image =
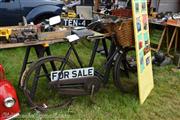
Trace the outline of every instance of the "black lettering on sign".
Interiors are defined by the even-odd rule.
[[[52,79],[54,80],[57,76],[57,72],[53,72],[55,73],[52,73]]]
[[[58,75],[58,80],[62,79],[63,77],[63,72],[59,72]]]
[[[72,77],[77,77],[77,75],[76,71],[72,71]]]
[[[83,76],[82,75],[81,71],[79,69],[78,76],[79,77]]]
[[[65,79],[69,79],[81,77],[92,76],[94,75],[94,68],[92,67],[90,68],[86,68],[74,69],[62,71],[55,71],[51,72],[51,80],[53,81]]]
[[[93,73],[93,69],[88,69],[88,75],[91,75],[92,77]]]
[[[87,76],[86,72],[87,71],[83,70],[83,76]]]
[[[65,72],[64,73],[64,78],[69,78],[69,72],[67,71]]]

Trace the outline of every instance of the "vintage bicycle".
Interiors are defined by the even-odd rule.
[[[81,41],[77,35],[73,35],[66,39],[67,43],[69,44],[69,48],[64,56],[49,56],[43,57],[31,64],[29,68],[25,70],[22,76],[21,81],[21,87],[25,95],[28,99],[28,101],[32,107],[41,111],[45,110],[49,108],[62,106],[70,104],[72,99],[60,99],[60,97],[64,98],[64,96],[70,98],[75,97],[73,96],[89,95],[93,96],[94,93],[98,92],[102,82],[104,86],[107,85],[112,67],[113,69],[113,78],[115,86],[120,90],[126,93],[129,88],[126,83],[121,79],[121,75],[125,74],[127,79],[124,81],[128,81],[128,86],[130,85],[133,89],[137,88],[137,82],[130,78],[130,73],[135,73],[136,70],[135,57],[133,57],[134,53],[134,47],[125,47],[117,45],[117,41],[116,34],[112,33],[107,35],[111,42],[109,50],[105,50],[108,52],[104,66],[103,65],[105,72],[101,73],[93,67],[94,60],[96,55],[96,53],[100,40],[107,37],[103,35],[93,36],[88,36],[87,39],[94,39],[95,41],[92,51],[90,60],[88,64],[84,65],[79,54],[76,49],[76,45]],[[73,52],[75,57],[73,60],[69,58]],[[74,62],[76,58],[77,62],[75,64]]]

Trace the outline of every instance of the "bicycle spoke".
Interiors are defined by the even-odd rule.
[[[33,82],[32,87],[30,93],[31,100],[32,99],[34,99],[34,95],[36,91],[38,83],[39,78],[38,75],[39,75],[41,70],[41,65],[38,69],[37,67],[37,70],[36,70]]]
[[[122,55],[118,55],[116,61],[115,60],[114,75],[114,80],[113,78],[115,86],[121,91],[124,92],[132,92],[137,90],[137,79],[136,72],[134,72],[133,68],[136,68],[136,64],[133,64],[134,60],[133,56],[135,55],[135,49],[131,48],[130,49],[126,49]]]
[[[51,66],[53,70],[53,71],[57,71],[57,68],[54,62],[52,61],[50,61]]]
[[[42,58],[35,63],[31,65],[31,66],[26,72],[23,78],[24,89],[23,90],[29,101],[30,105],[34,106],[38,106],[42,108],[43,105],[50,107],[51,106],[56,106],[64,101],[64,99],[60,99],[60,97],[58,92],[56,89],[49,85],[50,79],[50,75],[51,71],[55,70],[55,68],[57,68],[62,64],[64,59],[59,57],[50,56]],[[64,69],[70,69],[75,68],[72,63],[72,62],[67,61],[65,65]]]
[[[42,65],[43,70],[45,74],[45,75],[49,81],[51,80],[50,76],[50,72],[49,74],[48,71],[45,65],[43,63]]]

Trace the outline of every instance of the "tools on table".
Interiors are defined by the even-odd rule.
[[[6,40],[9,40],[9,38],[12,32],[12,30],[7,28],[8,29],[0,29],[0,42],[2,42]]]
[[[16,26],[12,27],[4,27],[0,28],[0,42],[3,43],[15,43],[24,42],[26,40],[37,40],[37,31],[35,27],[31,26]]]

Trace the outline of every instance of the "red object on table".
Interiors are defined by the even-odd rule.
[[[169,25],[180,27],[180,20],[168,20],[166,24]]]

